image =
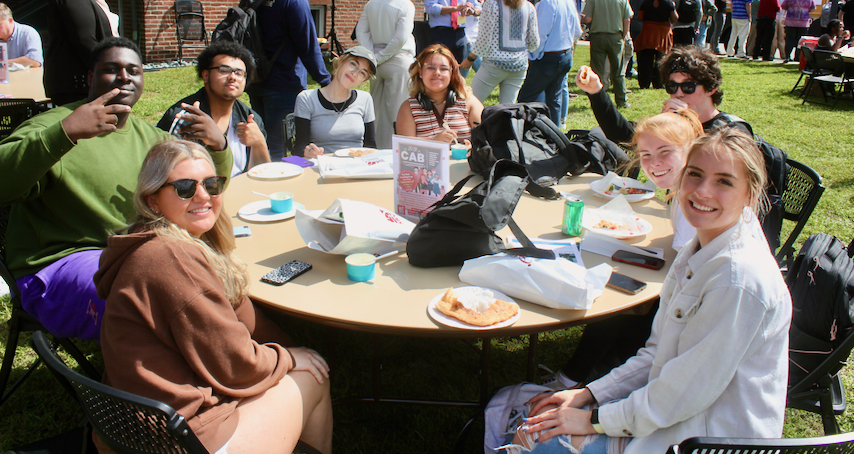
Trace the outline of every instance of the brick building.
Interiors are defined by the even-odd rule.
[[[178,53],[178,43],[176,34],[174,0],[106,0],[112,11],[120,15],[121,34],[135,41],[142,51],[146,63],[176,60]],[[366,0],[335,0],[335,33],[345,49],[355,45],[350,36],[359,18]],[[45,34],[46,26],[46,0],[8,0],[4,2],[12,9],[15,19],[33,26],[41,33],[44,41],[51,39]],[[238,4],[240,0],[202,0],[206,25],[208,35],[225,16],[228,8]],[[314,15],[319,37],[326,37],[332,29],[332,0],[309,0]],[[423,18],[423,0],[414,0],[416,8],[416,20]],[[183,60],[193,60],[199,50],[184,49]]]

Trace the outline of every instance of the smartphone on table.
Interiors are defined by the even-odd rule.
[[[292,260],[266,274],[261,279],[263,282],[274,285],[282,285],[289,281],[306,272],[312,268],[312,264],[298,260]]]
[[[616,272],[612,272],[609,280],[606,286],[625,293],[632,295],[636,294],[645,289],[647,285],[646,283]]]
[[[659,270],[665,265],[665,260],[658,258],[639,254],[623,250],[618,250],[611,256],[612,260],[655,270]]]

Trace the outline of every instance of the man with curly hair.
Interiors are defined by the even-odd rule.
[[[195,93],[182,99],[167,110],[157,125],[160,129],[191,140],[192,136],[185,136],[181,128],[180,117],[184,111],[182,104],[193,105],[197,103],[199,108],[213,118],[220,130],[226,137],[233,156],[232,176],[238,175],[258,164],[271,161],[266,139],[267,133],[260,115],[237,99],[244,93],[247,79],[251,80],[255,67],[254,61],[248,50],[240,44],[229,41],[216,41],[201,52],[197,58],[197,77],[204,82],[204,86]]]

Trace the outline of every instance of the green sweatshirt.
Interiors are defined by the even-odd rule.
[[[83,250],[104,249],[108,235],[124,227],[135,219],[132,197],[143,160],[152,146],[172,137],[154,126],[130,116],[122,129],[92,138],[79,140],[76,145],[70,141],[60,122],[86,101],[81,101],[52,109],[25,122],[0,144],[0,205],[13,204],[6,239],[6,262],[16,279],[36,272],[60,258]],[[210,151],[218,175],[230,175],[232,160],[231,151],[227,148],[222,151]]]

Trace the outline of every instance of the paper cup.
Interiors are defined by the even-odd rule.
[[[465,145],[459,144],[451,144],[451,155],[452,159],[458,160],[467,159],[468,150]]]
[[[270,199],[271,207],[272,211],[278,213],[285,213],[289,212],[293,210],[293,202],[294,194],[289,192],[277,192],[270,195]]]
[[[345,260],[347,269],[348,278],[355,282],[364,282],[373,279],[375,274],[375,263],[376,259],[374,255],[366,253],[355,253],[347,256]]]

